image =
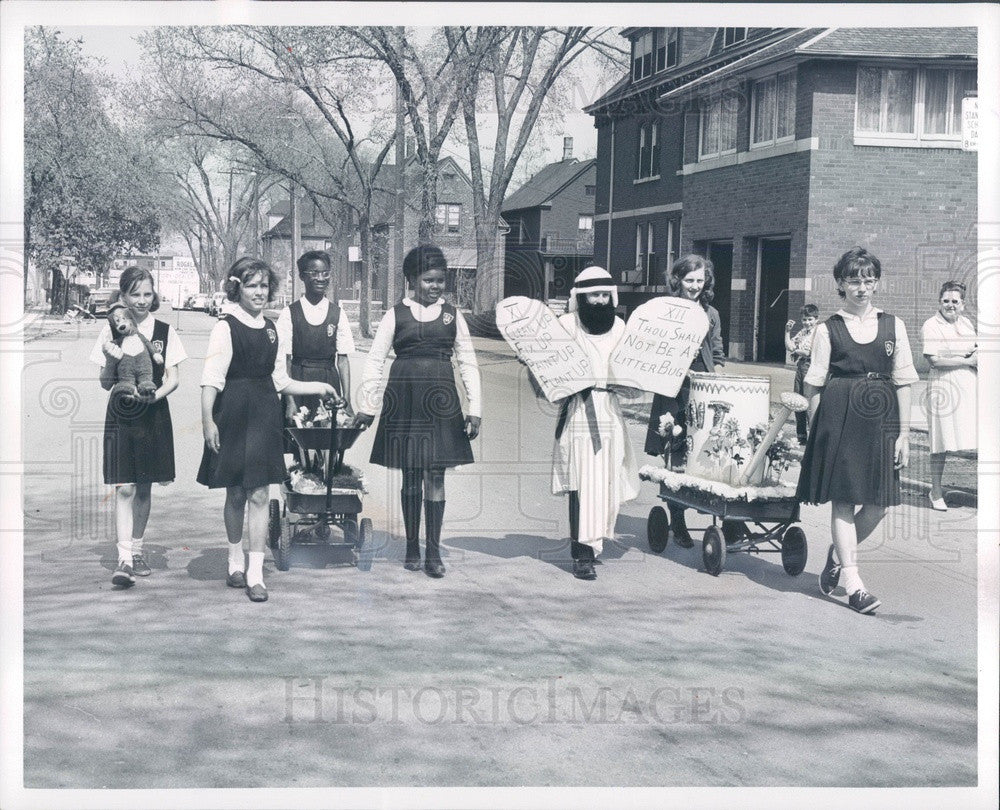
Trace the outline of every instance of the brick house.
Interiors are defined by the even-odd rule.
[[[961,101],[977,88],[975,28],[874,29],[628,28],[621,33],[632,42],[631,73],[589,108],[598,131],[595,255],[620,280],[622,304],[628,309],[664,291],[662,275],[676,256],[692,251],[708,255],[717,266],[716,299],[729,355],[740,360],[782,361],[784,324],[807,301],[818,304],[824,317],[840,305],[830,270],[839,254],[858,243],[880,256],[886,274],[875,303],[905,320],[919,365],[919,327],[935,310],[939,284],[952,277],[974,282],[977,208],[976,152],[962,150]]]
[[[580,161],[572,157],[572,137],[564,139],[563,160],[545,166],[505,200],[502,213],[509,230],[506,236],[504,295],[524,295],[546,301],[567,297],[577,273],[593,261],[594,245],[594,203],[596,191],[596,159]]]

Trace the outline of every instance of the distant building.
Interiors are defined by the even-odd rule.
[[[594,261],[594,223],[596,183],[596,159],[580,161],[572,157],[572,138],[564,138],[563,160],[545,166],[505,200],[502,211],[507,226],[504,295],[523,295],[545,301],[567,297],[574,278],[582,269]]]
[[[211,290],[200,290],[200,280],[194,260],[189,256],[166,252],[156,254],[120,255],[113,260],[108,275],[108,286],[117,287],[122,271],[128,267],[135,266],[148,270],[154,278],[156,290],[161,299],[176,307],[182,306],[186,298],[197,293]]]
[[[824,318],[840,306],[830,269],[843,251],[858,243],[880,256],[886,274],[875,303],[903,318],[912,337],[934,309],[940,283],[953,276],[975,283],[977,160],[974,152],[962,151],[962,100],[977,90],[977,40],[975,28],[936,28],[626,28],[622,32],[632,45],[631,72],[589,108],[598,131],[595,255],[620,283],[620,300],[629,308],[665,291],[663,274],[676,256],[692,251],[710,256],[716,266],[716,300],[730,357],[781,362],[784,324],[808,301],[818,304]]]

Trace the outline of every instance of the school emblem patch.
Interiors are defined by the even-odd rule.
[[[272,344],[276,342],[277,336],[275,330],[269,327],[266,331],[269,340]]]
[[[887,356],[890,357],[893,355],[895,346],[894,341],[885,341],[885,351]]]
[[[448,326],[454,319],[454,317],[452,314],[445,312],[442,317],[443,323]]]
[[[155,351],[162,354],[164,349],[164,345],[162,340],[153,340],[151,343]]]
[[[334,325],[332,324],[327,324],[327,330],[326,328],[327,337],[333,337],[335,329]]]

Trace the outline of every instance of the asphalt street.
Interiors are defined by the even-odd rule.
[[[874,617],[854,614],[843,597],[824,598],[816,584],[829,542],[829,507],[801,508],[810,557],[802,576],[789,577],[775,554],[733,554],[718,578],[705,573],[699,548],[649,551],[645,517],[659,501],[652,483],[624,508],[595,582],[576,581],[570,573],[565,502],[549,494],[549,460],[556,413],[533,398],[524,372],[500,343],[476,338],[486,404],[475,464],[447,474],[443,550],[448,573],[441,581],[404,570],[397,477],[367,463],[373,431],[366,432],[347,456],[368,475],[364,513],[375,525],[371,570],[358,570],[333,553],[301,553],[286,573],[265,562],[270,601],[258,605],[224,584],[226,557],[222,494],[194,482],[202,448],[198,382],[212,318],[187,312],[173,315],[189,355],[171,401],[178,469],[175,483],[155,489],[145,549],[154,574],[125,592],[109,584],[115,561],[112,493],[101,481],[100,443],[106,399],[87,357],[100,324],[74,327],[27,344],[23,379],[25,500],[24,597],[24,786],[34,788],[158,788],[495,785],[758,786],[974,786],[977,781],[977,513],[966,506],[935,514],[915,495],[888,516],[883,531],[862,546],[861,574],[884,604]],[[350,358],[357,384],[365,355]],[[632,440],[641,450],[642,428],[631,425]]]

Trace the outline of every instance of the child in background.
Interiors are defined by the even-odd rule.
[[[812,341],[814,329],[818,321],[819,309],[815,304],[806,304],[801,308],[800,313],[802,328],[793,336],[791,332],[795,324],[794,320],[789,320],[786,325],[785,334],[785,346],[796,365],[796,371],[793,387],[794,392],[801,395],[803,391],[803,381],[810,366]],[[807,439],[807,426],[808,418],[806,412],[802,411],[795,414],[797,436],[799,444],[805,446]]]
[[[405,568],[414,572],[421,569],[419,541],[421,497],[426,515],[426,546],[424,570],[429,577],[440,578],[445,572],[439,547],[445,504],[444,476],[446,468],[474,462],[470,442],[477,437],[481,421],[480,376],[468,328],[461,313],[443,298],[448,262],[438,246],[426,243],[409,251],[403,262],[403,274],[413,289],[413,298],[405,298],[385,314],[374,338],[364,373],[355,425],[366,429],[379,409],[378,394],[389,349],[395,350],[370,459],[371,463],[402,470],[401,504],[406,540]],[[464,419],[454,377],[452,358],[454,352],[471,411]]]
[[[809,399],[811,423],[796,496],[802,502],[816,504],[831,502],[831,545],[819,581],[822,592],[829,596],[842,578],[851,608],[865,614],[874,612],[882,602],[867,590],[858,572],[858,545],[880,525],[888,507],[900,504],[900,470],[908,463],[909,443],[910,385],[917,380],[904,322],[871,306],[882,272],[878,258],[863,248],[855,247],[843,254],[832,271],[845,306],[815,329],[812,347],[812,363],[804,382],[805,396]]]
[[[118,563],[111,579],[115,586],[125,588],[135,585],[135,576],[149,576],[152,572],[143,555],[144,535],[151,509],[151,486],[153,482],[170,483],[175,476],[172,424],[166,397],[176,389],[179,381],[178,366],[187,356],[179,337],[170,325],[151,316],[160,306],[150,271],[132,265],[123,271],[119,281],[119,300],[127,307],[141,334],[147,338],[164,358],[164,364],[153,364],[153,381],[157,388],[151,399],[110,397],[107,407],[104,434],[103,472],[105,483],[116,486],[115,503]],[[111,390],[115,383],[117,362],[122,356],[122,349],[113,342],[110,325],[105,324],[94,345],[89,359],[101,367],[100,382],[104,390]]]
[[[209,340],[202,380],[202,419],[205,444],[197,481],[210,488],[226,488],[224,519],[229,545],[229,572],[226,583],[230,587],[245,588],[250,601],[263,602],[269,598],[263,580],[263,562],[267,537],[269,484],[282,482],[286,476],[283,455],[283,418],[278,393],[327,397],[339,402],[339,393],[329,383],[292,381],[288,376],[284,359],[278,360],[278,336],[274,324],[262,314],[265,304],[274,298],[278,288],[278,276],[266,262],[244,256],[231,267],[224,287],[228,300],[237,304],[213,328]],[[245,512],[248,516],[250,550],[246,565],[241,544]]]

